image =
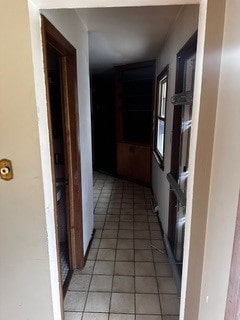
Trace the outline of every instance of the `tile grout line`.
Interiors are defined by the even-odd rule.
[[[85,310],[86,307],[89,294],[89,291],[92,280],[94,274],[94,270],[96,263],[99,250],[99,248],[102,236],[102,232],[101,234],[100,241],[98,245],[97,252],[93,266],[92,273],[91,271],[91,276],[88,288],[85,302],[83,308],[81,320],[83,320],[84,316]],[[104,183],[99,194],[98,200],[95,207],[96,209],[97,204],[99,200],[99,198],[102,192],[104,184],[106,183],[104,181]],[[94,210],[94,216],[95,214],[95,209]]]
[[[110,318],[110,314],[111,300],[112,295],[113,279],[113,274],[112,275],[112,279],[111,288],[110,297],[108,311],[107,317],[108,319]],[[113,185],[111,187],[111,191],[107,208],[106,211],[106,216],[108,213],[109,207],[110,205],[113,192],[112,191],[113,191],[113,187],[115,183],[116,180],[114,179]],[[103,227],[102,234],[102,236],[105,229],[106,217],[105,215],[105,217],[105,221]],[[113,273],[114,273],[115,262],[114,260],[113,269]],[[116,248],[115,250],[115,256],[116,254]]]
[[[130,239],[132,240],[133,246],[133,272],[134,290],[133,294],[134,302],[134,312],[133,314],[134,320],[136,319],[136,297],[135,292],[136,294],[135,279],[135,247],[134,230],[134,195],[133,191],[134,187],[132,185],[131,192],[132,198],[128,198],[128,202],[125,203],[128,204],[130,203],[129,199],[132,199],[131,203],[132,209],[131,215],[129,215],[133,218],[125,222],[131,222],[133,224],[133,228],[131,229],[127,229],[132,231],[132,237]]]
[[[117,253],[118,236],[119,232],[119,222],[120,218],[119,218],[118,223],[117,233],[116,238],[117,239],[116,243],[114,260],[113,269],[112,282],[111,286],[111,290],[109,306],[108,316],[108,320],[110,320],[111,312],[111,307],[113,291],[114,276],[115,272],[116,257]],[[114,183],[112,189],[113,192],[113,188],[115,183]],[[111,191],[111,195],[112,196],[113,193]],[[112,201],[110,200],[109,204]],[[121,208],[121,203],[120,206]],[[111,200],[111,198],[110,196],[110,198]],[[118,216],[120,217],[120,215]],[[116,180],[115,181],[116,183]],[[121,198],[122,200],[122,197]],[[121,212],[121,209],[120,210]]]
[[[136,320],[137,316],[137,310],[136,287],[136,256],[135,239],[135,235],[134,237],[135,231],[135,216],[134,199],[134,187],[133,190],[133,222],[134,220],[133,225],[133,235],[134,251],[134,303],[135,315],[134,319]]]

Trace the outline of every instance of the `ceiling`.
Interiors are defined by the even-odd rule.
[[[139,7],[117,8],[77,9],[79,15],[85,24],[89,32],[89,41],[90,69],[94,72],[100,72],[114,67],[112,66],[152,59],[157,57],[161,49],[163,43],[174,24],[183,6],[159,6],[157,7]]]

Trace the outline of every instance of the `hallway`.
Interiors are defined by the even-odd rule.
[[[157,218],[151,210],[151,190],[136,184],[95,172],[94,179],[95,234],[85,267],[82,271],[76,270],[73,275],[65,300],[65,320],[177,320],[179,311],[179,300],[176,294],[176,289],[164,247],[162,237]]]

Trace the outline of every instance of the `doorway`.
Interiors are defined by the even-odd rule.
[[[72,270],[83,267],[84,263],[83,248],[82,210],[81,187],[81,178],[80,155],[78,141],[78,125],[79,121],[76,107],[77,105],[77,96],[76,92],[77,80],[76,50],[59,32],[46,18],[42,16],[42,27],[46,88],[47,92],[48,112],[49,134],[51,158],[52,179],[54,195],[56,236],[57,242],[59,270],[59,277],[61,281],[64,295],[67,289],[71,276]]]
[[[92,108],[92,139],[93,167],[95,171],[105,172],[116,176],[116,157],[115,134],[116,129],[115,122],[115,77],[114,70],[110,70],[99,74],[92,74],[91,79]]]
[[[67,151],[66,139],[65,134],[63,129],[66,125],[64,117],[63,100],[61,78],[61,72],[60,57],[51,47],[47,46],[47,68],[48,82],[50,106],[51,130],[53,153],[54,157],[53,162],[54,160],[55,187],[57,206],[58,243],[60,259],[61,279],[63,288],[66,287],[71,274],[72,268],[69,255],[70,251],[69,232],[70,231],[69,224],[69,201],[68,178],[68,166],[66,161],[67,157],[66,151]]]

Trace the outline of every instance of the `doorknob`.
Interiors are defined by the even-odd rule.
[[[11,161],[7,159],[4,159],[0,160],[0,175],[1,179],[8,181],[9,180],[13,179],[13,173]]]

